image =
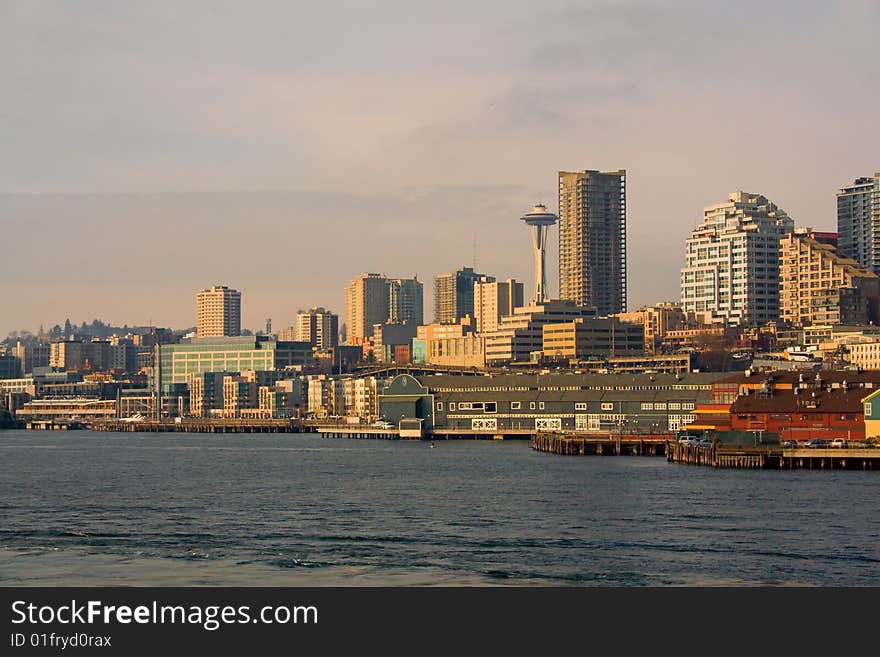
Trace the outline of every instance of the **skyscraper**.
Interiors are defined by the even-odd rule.
[[[482,277],[474,286],[474,319],[476,332],[481,333],[497,330],[502,317],[513,314],[515,308],[522,307],[524,302],[524,284],[511,279],[504,282],[497,282],[491,277]]]
[[[308,342],[313,346],[322,349],[326,349],[338,345],[338,316],[322,307],[318,307],[305,311],[299,311],[297,316],[295,337],[295,341]]]
[[[388,321],[399,324],[404,322],[418,326],[424,323],[424,315],[423,284],[415,278],[409,279],[389,279],[389,300]]]
[[[625,311],[627,302],[626,241],[627,216],[626,211],[626,171],[604,172],[585,170],[573,172],[560,171],[558,177],[559,247],[559,298],[571,300],[582,306],[595,306],[601,316]]]
[[[353,344],[360,344],[373,335],[373,325],[387,321],[389,306],[389,288],[388,279],[379,273],[368,273],[360,276],[353,280],[347,289],[346,296],[348,343]]]
[[[197,293],[197,334],[199,338],[208,337],[237,336],[241,335],[241,292],[224,286],[215,286]]]
[[[686,263],[681,276],[682,308],[687,313],[708,313],[710,317],[736,325],[759,325],[779,318],[779,260],[780,240],[794,229],[793,221],[784,211],[762,195],[738,191],[730,195],[727,202],[704,208],[702,221],[686,240]]]
[[[373,327],[377,324],[405,322],[416,326],[423,323],[423,284],[416,279],[389,279],[383,275],[375,273],[364,274],[353,280],[346,291],[348,344],[362,344],[373,335]]]
[[[474,286],[475,282],[485,277],[481,274],[474,272],[473,268],[465,267],[454,272],[440,275],[434,277],[434,323],[457,323],[466,315],[474,316]]]
[[[872,177],[857,178],[852,184],[840,189],[837,194],[837,211],[839,240],[838,251],[842,257],[849,258],[880,275],[880,171]]]

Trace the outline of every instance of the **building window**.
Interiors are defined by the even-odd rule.
[[[615,404],[611,403],[602,403],[601,406],[601,410],[613,410]]]
[[[872,403],[867,401],[864,405],[864,414],[866,418],[870,416],[872,413]]]
[[[442,411],[443,409],[443,402],[437,402],[436,406],[436,410],[438,411]]]
[[[449,410],[451,411],[455,411],[455,404],[454,402],[450,402],[449,405]]]
[[[484,413],[493,413],[497,412],[497,402],[484,402]]]
[[[545,406],[545,402],[541,401],[540,403],[539,401],[539,408],[540,410],[544,410]]]
[[[587,410],[587,403],[575,403],[575,410]]]
[[[521,407],[521,402],[515,401],[516,402],[511,402],[511,410],[519,410]]]

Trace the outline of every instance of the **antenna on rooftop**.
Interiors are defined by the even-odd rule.
[[[473,268],[475,272],[477,268],[477,256],[476,258],[477,250],[477,240],[476,233],[474,233],[473,238]]]

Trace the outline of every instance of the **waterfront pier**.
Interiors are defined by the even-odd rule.
[[[630,455],[663,456],[670,441],[670,434],[637,434],[633,435],[619,434],[589,435],[581,434],[551,433],[535,433],[531,438],[531,448],[537,451],[561,455]]]
[[[666,449],[667,461],[675,463],[708,466],[718,468],[764,469],[855,470],[880,470],[880,448],[859,446],[842,448],[806,448],[802,447],[784,448],[778,445],[737,446],[717,445],[706,447],[678,443],[671,440]]]

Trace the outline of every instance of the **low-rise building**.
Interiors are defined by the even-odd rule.
[[[105,400],[94,398],[59,398],[57,399],[38,399],[26,403],[16,411],[16,417],[21,421],[39,420],[80,421],[107,420],[114,419],[117,415],[117,401],[113,399]]]
[[[225,375],[223,379],[223,409],[222,418],[239,418],[243,409],[259,408],[258,385],[255,381],[241,375]]]
[[[698,404],[711,401],[712,383],[727,375],[715,373],[659,374],[648,375],[610,374],[516,374],[473,376],[435,376],[417,377],[402,375],[394,378],[379,397],[379,411],[382,419],[397,424],[403,419],[420,419],[426,433],[459,431],[493,434],[508,431],[572,430],[585,432],[639,434],[676,432],[681,426],[695,421],[694,410]]]
[[[569,322],[549,324],[543,325],[543,336],[542,349],[544,358],[561,360],[578,359],[588,359],[592,357],[635,355],[644,353],[644,325],[635,323],[624,323],[615,317],[577,318]]]
[[[414,324],[404,323],[387,323],[385,324],[376,324],[373,328],[372,338],[373,342],[373,353],[376,361],[386,363],[394,362],[396,346],[411,346],[411,341],[416,337],[418,326]]]
[[[569,300],[551,300],[537,304],[533,303],[525,307],[515,308],[512,314],[503,317],[497,329],[486,333],[486,361],[488,365],[497,365],[514,362],[528,362],[543,351],[544,325],[570,322],[576,318],[597,317],[596,308],[582,307]]]

